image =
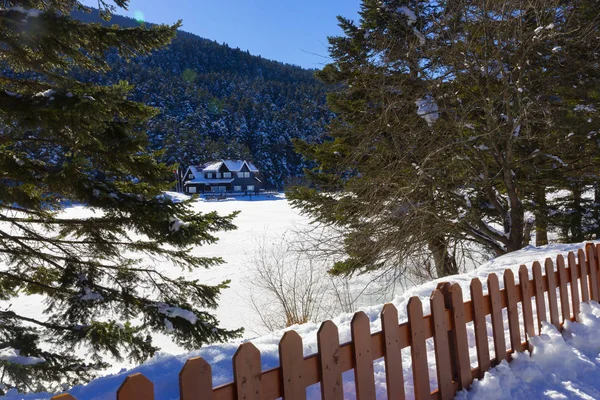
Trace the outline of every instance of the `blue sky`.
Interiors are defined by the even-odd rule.
[[[327,37],[342,34],[337,24],[337,14],[357,20],[360,0],[174,0],[131,0],[128,12],[121,10],[117,13],[133,17],[142,14],[145,21],[159,23],[173,23],[179,19],[183,19],[183,30],[245,50],[249,50],[251,54],[308,68],[322,68],[328,60]],[[97,0],[83,0],[84,5],[97,6]]]

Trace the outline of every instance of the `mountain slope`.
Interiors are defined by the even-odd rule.
[[[134,85],[133,99],[158,108],[161,113],[150,121],[147,127],[152,149],[164,151],[163,160],[168,163],[179,163],[183,166],[220,158],[252,158],[272,185],[280,187],[289,179],[302,174],[302,159],[293,151],[291,139],[298,138],[314,141],[322,137],[330,114],[325,105],[325,86],[313,77],[314,71],[253,56],[246,52],[180,31],[170,46],[149,56],[136,58],[128,62],[112,54],[107,55],[112,70],[101,76],[82,73],[78,77],[108,84],[125,80]],[[114,15],[109,23],[127,27],[139,25],[134,19]],[[75,17],[87,22],[103,22],[95,10],[88,14],[76,11]]]

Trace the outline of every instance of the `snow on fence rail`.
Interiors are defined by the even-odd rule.
[[[484,373],[504,359],[510,361],[512,352],[528,349],[528,342],[523,340],[521,322],[527,337],[536,335],[532,301],[535,301],[538,332],[549,314],[551,323],[560,329],[565,319],[577,320],[581,301],[599,300],[600,245],[587,244],[585,250],[569,253],[566,262],[562,255],[557,256],[555,269],[554,262],[549,258],[544,261],[545,276],[539,261],[532,264],[533,279],[529,280],[528,268],[522,264],[519,270],[519,284],[515,284],[515,275],[509,268],[503,273],[504,289],[500,290],[498,276],[492,273],[487,277],[488,293],[484,296],[480,280],[475,278],[470,282],[471,301],[463,302],[462,288],[457,284],[441,283],[430,297],[431,314],[423,316],[422,304],[418,297],[411,298],[407,305],[408,322],[398,325],[398,310],[391,304],[386,304],[381,312],[382,332],[370,333],[369,317],[363,312],[355,313],[351,323],[351,342],[340,345],[337,326],[331,321],[324,322],[318,332],[318,353],[304,357],[301,337],[294,331],[286,331],[279,344],[280,366],[266,371],[261,371],[260,351],[251,343],[241,344],[233,358],[234,382],[213,388],[211,366],[200,357],[189,359],[179,374],[180,400],[195,400],[276,399],[282,397],[287,400],[305,399],[307,386],[320,383],[322,400],[340,400],[344,399],[342,373],[354,369],[356,399],[372,399],[376,397],[373,362],[384,356],[388,400],[405,398],[401,350],[410,346],[415,399],[452,399],[458,390],[469,387],[474,378],[482,378]],[[134,374],[126,378],[117,392],[117,400],[154,400],[153,384],[141,374]],[[437,389],[431,391],[426,346],[426,341],[429,337],[434,340]],[[478,364],[477,368],[471,368],[466,326],[470,321],[474,324],[476,351]],[[489,315],[491,319],[494,353],[491,358],[485,319]],[[508,315],[509,343],[505,341],[503,317],[503,309]],[[55,395],[51,400],[76,400],[70,394]],[[522,310],[522,323],[519,319],[519,302]]]

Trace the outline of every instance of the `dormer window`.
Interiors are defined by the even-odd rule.
[[[221,178],[221,173],[219,172],[216,173],[216,178],[219,179]]]
[[[211,179],[213,178],[213,174],[211,173],[207,173],[206,176],[207,179]]]
[[[231,177],[231,172],[224,172],[223,174],[223,178],[231,178],[232,176]]]
[[[238,177],[241,178],[250,178],[250,172],[238,172]]]

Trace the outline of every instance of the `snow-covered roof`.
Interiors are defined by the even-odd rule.
[[[259,172],[258,168],[252,163],[245,160],[223,160],[219,161],[210,163],[203,168],[203,172],[218,171],[224,163],[229,171],[236,172],[241,171],[245,163],[249,170],[253,172]]]

